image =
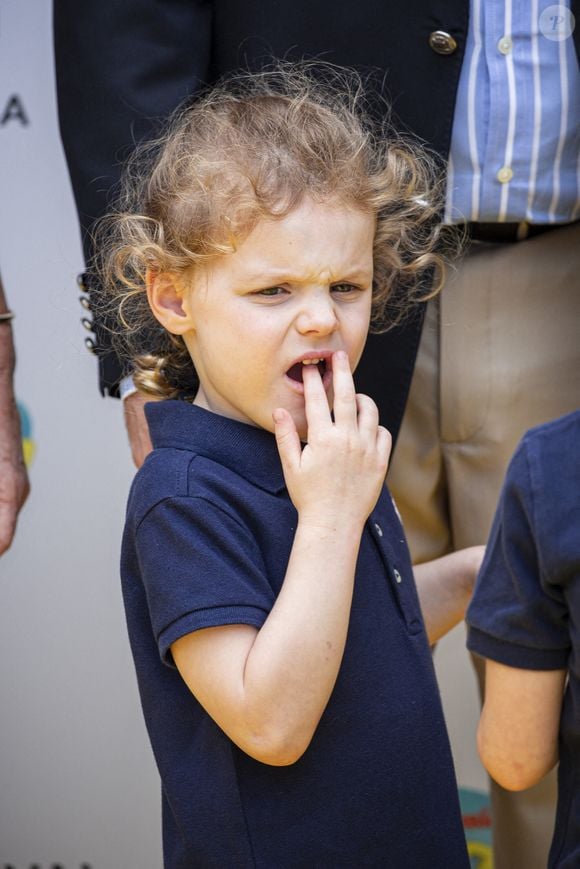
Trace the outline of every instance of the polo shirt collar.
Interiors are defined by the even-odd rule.
[[[250,482],[267,491],[275,493],[285,488],[282,468],[274,435],[266,430],[219,415],[185,401],[170,399],[146,404],[145,411],[154,448],[165,448],[184,449],[213,460],[244,477]]]

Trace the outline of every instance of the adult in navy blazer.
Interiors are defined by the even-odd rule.
[[[465,43],[469,4],[464,0],[410,0],[405,4],[375,0],[334,3],[323,0],[243,0],[163,0],[83,0],[54,0],[54,22],[60,126],[82,228],[86,260],[93,254],[89,227],[106,212],[111,190],[119,180],[122,161],[135,142],[153,134],[159,121],[200,86],[241,65],[258,68],[267,57],[319,57],[336,64],[379,70],[384,92],[393,102],[394,118],[404,128],[420,136],[445,159],[449,149],[455,97]],[[357,373],[357,387],[373,396],[379,406],[382,421],[396,436],[402,416],[416,353],[422,319],[421,313],[405,326],[371,338]],[[123,366],[110,348],[110,340],[99,319],[93,325],[95,335],[86,344],[98,353],[101,392],[116,395]],[[89,288],[88,304],[98,288]],[[85,325],[90,329],[90,321],[85,313]]]

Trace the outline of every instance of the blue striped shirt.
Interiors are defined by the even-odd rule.
[[[580,217],[580,74],[573,40],[569,32],[572,21],[568,3],[560,3],[559,15],[554,18],[555,0],[470,0],[470,17],[465,56],[459,83],[450,152],[445,221],[519,222],[524,220],[535,223],[567,222]]]

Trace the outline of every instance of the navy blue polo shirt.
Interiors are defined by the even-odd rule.
[[[260,763],[238,749],[198,704],[172,663],[170,646],[178,637],[205,627],[239,623],[261,627],[273,605],[285,575],[298,518],[287,492],[273,434],[179,401],[163,401],[146,407],[154,450],[136,476],[129,499],[122,555],[122,583],[129,633],[147,727],[162,780],[165,866],[173,869],[196,867],[282,869],[286,867],[455,869],[469,866],[461,823],[455,779],[437,686],[402,528],[386,490],[366,525],[359,555],[346,649],[335,687],[308,750],[295,764],[281,768]]]
[[[536,670],[569,669],[569,679],[564,696],[559,738],[560,752],[558,805],[555,830],[548,867],[576,869],[580,866],[580,411],[531,430],[522,440],[510,464],[494,521],[486,554],[468,613],[468,647],[477,654],[516,668]]]

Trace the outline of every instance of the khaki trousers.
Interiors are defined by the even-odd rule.
[[[403,517],[413,558],[419,563],[455,549],[486,542],[506,467],[515,447],[525,430],[580,407],[580,223],[513,244],[474,244],[448,281],[439,298],[429,303],[406,412],[387,480]],[[536,787],[518,795],[492,785],[492,805],[495,869],[545,869],[553,829],[556,792],[554,773]]]

